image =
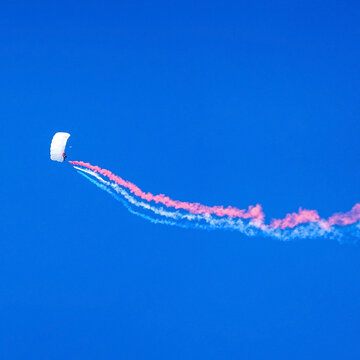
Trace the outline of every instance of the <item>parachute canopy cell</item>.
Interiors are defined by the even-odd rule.
[[[61,162],[65,161],[64,160],[63,154],[65,153],[65,149],[67,141],[70,136],[70,134],[65,132],[57,132],[54,136],[51,143],[50,152],[50,156],[51,160]]]

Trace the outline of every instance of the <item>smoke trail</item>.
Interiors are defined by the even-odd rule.
[[[321,218],[316,210],[299,209],[297,213],[289,213],[282,219],[272,219],[269,225],[264,224],[264,214],[260,205],[250,206],[247,211],[231,207],[215,206],[211,207],[197,203],[189,203],[171,199],[164,195],[154,195],[150,193],[145,193],[132,183],[124,180],[108,171],[84,162],[70,161],[78,171],[82,175],[101,189],[109,193],[117,200],[121,202],[131,213],[157,224],[164,224],[186,228],[206,229],[207,230],[222,229],[238,231],[249,236],[259,235],[268,236],[282,240],[287,240],[299,238],[330,238],[342,241],[356,241],[360,236],[360,204],[355,204],[350,211],[343,213],[336,213],[327,219]],[[106,177],[111,181],[105,181],[100,175]],[[140,212],[133,210],[135,206]],[[166,205],[164,209],[159,204]],[[153,215],[146,214],[148,212]]]
[[[236,231],[240,232],[249,236],[259,235],[268,236],[282,240],[288,240],[298,238],[314,238],[323,237],[341,239],[342,234],[333,227],[325,227],[315,223],[305,224],[292,228],[273,227],[262,224],[250,222],[246,223],[240,219],[235,219],[228,217],[218,218],[214,218],[214,215],[206,214],[201,215],[197,214],[189,214],[183,213],[178,210],[172,211],[166,210],[161,207],[152,206],[151,204],[135,198],[131,195],[123,188],[115,183],[104,180],[101,176],[89,169],[74,166],[78,171],[83,176],[103,190],[109,193],[117,200],[123,203],[130,212],[147,220],[157,224],[164,224],[186,228],[193,228],[209,230],[222,229]],[[151,211],[154,216],[150,216],[132,209],[133,206],[140,208],[144,211]],[[157,216],[162,218],[155,218]]]

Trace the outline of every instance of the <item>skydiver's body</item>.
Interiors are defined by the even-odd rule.
[[[62,154],[64,161],[65,161],[67,157],[68,156],[64,153]]]

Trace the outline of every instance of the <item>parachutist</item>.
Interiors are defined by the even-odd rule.
[[[67,156],[65,152],[66,144],[70,135],[69,133],[61,132],[57,132],[53,137],[50,148],[50,156],[51,160],[55,161],[62,162],[66,160]]]

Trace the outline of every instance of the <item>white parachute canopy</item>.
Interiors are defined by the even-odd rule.
[[[65,149],[67,141],[70,136],[70,134],[65,132],[57,132],[54,136],[51,143],[50,152],[50,156],[51,160],[61,162],[65,161],[64,160],[63,154],[65,153]]]

